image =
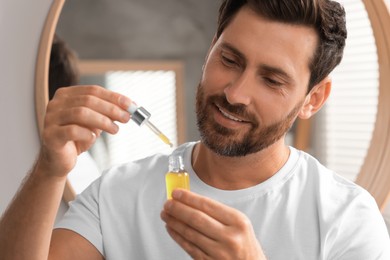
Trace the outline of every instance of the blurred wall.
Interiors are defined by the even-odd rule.
[[[40,36],[44,21],[50,6],[51,0],[22,1],[18,0],[0,0],[0,30],[1,36],[0,47],[0,77],[1,81],[0,110],[1,125],[0,132],[0,214],[4,211],[7,205],[17,190],[23,178],[29,171],[37,155],[39,148],[39,138],[35,115],[34,92],[34,78],[36,58]]]

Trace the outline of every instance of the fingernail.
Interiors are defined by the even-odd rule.
[[[121,115],[123,121],[128,122],[126,121],[130,120],[130,113],[126,111],[123,111]]]
[[[169,210],[172,206],[172,200],[167,200],[169,201],[166,201],[164,208],[165,210]]]
[[[172,195],[173,198],[178,199],[182,196],[182,191],[178,189],[174,189],[176,190],[173,190]]]
[[[128,98],[124,96],[120,96],[119,100],[119,104],[127,109],[130,105],[131,104],[131,100]]]
[[[112,126],[114,129],[114,133],[117,133],[119,130],[119,126],[113,122],[112,121]]]

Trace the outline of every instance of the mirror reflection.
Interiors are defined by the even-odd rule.
[[[80,59],[101,60],[123,59],[136,60],[170,60],[175,59],[183,61],[185,93],[183,101],[186,121],[185,140],[197,140],[198,136],[193,107],[193,99],[200,71],[202,64],[214,31],[214,16],[217,11],[217,4],[201,1],[195,5],[184,3],[179,5],[174,1],[168,1],[161,11],[150,7],[154,1],[117,1],[118,3],[106,5],[102,2],[92,8],[87,2],[71,0],[65,3],[56,31],[78,52]],[[346,7],[349,33],[343,63],[332,73],[334,85],[329,103],[300,131],[303,142],[310,144],[306,149],[326,165],[350,179],[355,179],[364,161],[370,142],[375,120],[378,92],[378,68],[375,41],[365,7],[362,1],[341,1]],[[95,152],[94,156],[99,159],[100,164],[108,165],[101,153]],[[294,145],[294,137],[300,134],[293,131],[298,127],[294,127],[288,139]],[[92,83],[97,82],[89,77],[82,83]],[[172,19],[172,12],[180,15]],[[149,98],[139,98],[144,102],[148,102]],[[155,114],[164,109],[160,107]]]

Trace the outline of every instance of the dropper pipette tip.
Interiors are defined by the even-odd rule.
[[[158,136],[161,140],[172,148],[173,146],[173,145],[170,141],[165,135],[160,132],[158,135]]]
[[[140,126],[144,124],[149,127],[152,132],[156,134],[163,142],[167,144],[168,144],[172,149],[173,145],[167,137],[155,126],[148,120],[151,115],[145,108],[141,107],[139,107],[133,102],[130,106],[128,110],[132,115],[132,120],[138,124]]]
[[[145,121],[147,122],[145,123],[152,131],[153,132],[165,143],[171,147],[173,147],[173,145],[168,138],[169,137],[167,137],[155,126],[149,121]]]

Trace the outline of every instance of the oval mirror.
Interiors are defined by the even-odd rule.
[[[361,35],[370,42],[362,42],[371,48],[366,49],[371,60],[358,59],[364,54],[358,47],[360,43],[347,43],[346,53],[350,58],[345,58],[339,68],[333,73],[334,89],[339,88],[342,93],[335,94],[335,100],[310,122],[300,122],[294,129],[294,134],[301,144],[331,167],[333,162],[328,155],[338,148],[332,144],[345,141],[353,135],[359,134],[359,124],[355,127],[340,126],[337,120],[333,124],[335,129],[327,129],[324,124],[329,125],[327,120],[334,119],[339,112],[350,104],[346,98],[356,93],[369,93],[360,91],[366,85],[371,96],[375,97],[374,103],[365,104],[363,109],[353,109],[354,117],[359,118],[369,110],[371,113],[367,119],[370,124],[367,128],[363,142],[364,149],[356,157],[352,157],[352,166],[347,164],[346,169],[355,168],[351,173],[344,173],[372,193],[382,211],[389,199],[390,183],[390,140],[389,136],[390,122],[390,72],[390,32],[387,26],[390,22],[388,0],[369,0],[357,1],[345,0],[341,1],[345,6],[350,20],[356,22],[354,26],[364,26],[364,30],[349,27],[349,39],[353,41]],[[185,97],[182,102],[188,104],[185,116],[187,129],[181,142],[197,138],[193,109],[194,90],[200,75],[200,70],[209,42],[212,37],[214,21],[218,3],[194,0],[185,4],[175,4],[176,8],[172,10],[167,5],[165,14],[160,10],[154,12],[150,1],[135,1],[118,4],[127,5],[117,9],[115,19],[107,10],[108,6],[114,5],[111,0],[87,7],[92,19],[85,19],[86,30],[111,30],[122,27],[122,38],[118,38],[116,47],[111,47],[107,38],[91,34],[87,44],[79,43],[88,39],[87,35],[77,35],[78,28],[73,27],[74,37],[64,37],[80,55],[82,59],[116,59],[125,57],[129,59],[152,58],[144,55],[149,51],[154,59],[163,60],[168,57],[158,53],[153,47],[147,46],[157,41],[170,42],[170,34],[162,34],[147,23],[147,19],[160,23],[173,20],[168,28],[176,33],[179,51],[175,52],[171,46],[162,44],[164,53],[168,53],[177,60],[185,60],[184,80],[187,86]],[[65,0],[54,0],[42,35],[36,70],[36,106],[39,129],[41,130],[48,97],[47,85],[50,48],[55,29]],[[82,25],[76,18],[83,15],[79,8],[69,6],[63,13],[71,13],[73,21]],[[66,201],[72,200],[75,194],[70,183],[67,183],[64,195]],[[92,17],[114,18],[111,27],[106,23],[98,25]],[[90,44],[96,44],[107,51],[96,57],[91,51]],[[184,16],[189,16],[187,12],[203,13],[192,24]],[[371,81],[361,80],[358,76],[370,70],[368,77]],[[89,5],[81,1],[68,1],[66,5]],[[135,33],[141,29],[150,38],[144,38]],[[212,4],[210,18],[203,12]],[[125,14],[125,12],[132,3],[133,14]],[[354,84],[347,84],[351,78],[358,79]],[[366,94],[362,94],[361,101],[366,101]],[[183,24],[188,26],[189,31],[181,28]],[[141,16],[148,18],[140,23]],[[123,20],[126,15],[131,20]],[[66,29],[61,29],[64,36]],[[92,11],[101,12],[94,15]],[[371,34],[371,38],[363,34]],[[350,66],[358,62],[358,66]],[[135,46],[140,48],[137,53]],[[192,11],[186,11],[188,6]],[[132,24],[137,26],[122,26]],[[210,28],[202,31],[203,27]],[[179,56],[186,52],[186,56]],[[343,155],[335,154],[339,158]],[[152,38],[155,33],[158,37]],[[342,88],[343,83],[347,88]],[[338,136],[342,132],[346,134]]]

